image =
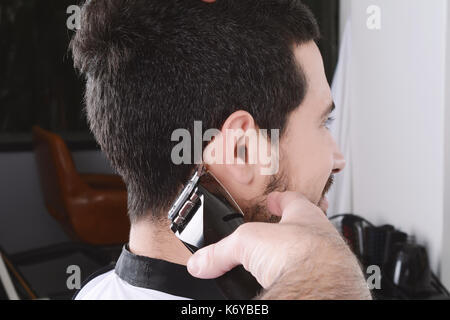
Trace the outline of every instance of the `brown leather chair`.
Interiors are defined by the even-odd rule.
[[[33,132],[34,150],[46,207],[51,215],[57,220],[66,232],[72,239],[95,245],[111,245],[124,243],[128,242],[129,222],[127,214],[127,194],[125,185],[119,176],[115,175],[93,174],[81,174],[77,172],[71,155],[66,145],[60,136],[35,126],[32,130]]]

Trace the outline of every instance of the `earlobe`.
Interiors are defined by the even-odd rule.
[[[239,145],[238,143],[235,147],[236,153],[235,157],[236,163],[228,166],[228,170],[235,180],[242,184],[246,185],[250,185],[253,181],[254,177],[254,167],[248,163],[247,154],[247,146],[244,144]]]

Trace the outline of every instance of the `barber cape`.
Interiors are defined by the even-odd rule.
[[[210,300],[221,300],[226,298],[221,293],[214,280],[204,280],[193,277],[188,273],[186,266],[176,264],[162,260],[145,257],[136,255],[130,252],[126,244],[122,250],[120,257],[115,265],[101,270],[90,276],[85,282],[82,287],[74,296],[74,300],[187,300],[191,299]]]

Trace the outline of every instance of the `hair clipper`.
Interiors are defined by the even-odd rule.
[[[200,166],[177,198],[170,210],[168,216],[172,223],[170,228],[193,254],[199,249],[219,241],[231,234],[245,221],[243,213],[237,204],[221,183],[209,172]],[[217,284],[226,298],[232,300],[246,300],[254,298],[262,288],[254,277],[240,265],[231,270],[222,276],[216,279]]]

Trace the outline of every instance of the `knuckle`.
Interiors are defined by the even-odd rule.
[[[239,226],[232,235],[234,236],[234,240],[240,242],[244,241],[248,241],[249,239],[254,237],[257,232],[258,226],[261,223],[252,222],[248,222],[250,223],[245,223]]]
[[[248,224],[250,223],[245,223],[241,225],[233,232],[234,240],[238,240],[243,238],[243,236],[244,238],[247,232],[248,234]]]
[[[254,223],[247,223],[240,225],[233,233],[230,237],[230,244],[234,249],[235,247],[235,251],[240,252],[241,249],[243,244],[248,243],[248,240],[251,236],[253,227],[252,224]]]

